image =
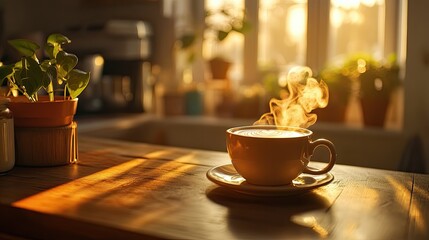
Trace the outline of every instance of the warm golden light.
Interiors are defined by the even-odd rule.
[[[355,9],[359,8],[362,5],[367,7],[371,7],[375,5],[378,0],[331,0],[331,3],[334,7],[341,8],[349,10],[351,9]]]
[[[152,196],[153,190],[161,188],[168,183],[188,172],[196,166],[189,164],[184,164],[177,161],[185,161],[187,156],[183,155],[171,160],[145,159],[137,158],[78,179],[15,202],[13,205],[17,207],[39,211],[54,213],[74,213],[85,210],[90,207],[107,205],[118,210],[118,218],[120,218],[121,209],[138,206],[140,202]],[[143,217],[146,222],[149,215],[158,218],[160,214],[165,215],[168,208],[163,210],[149,213]],[[143,221],[137,215],[136,218],[127,219],[135,223]],[[66,202],[61,200],[67,198]]]
[[[374,86],[377,91],[381,91],[383,88],[383,82],[380,78],[376,78],[374,81]]]
[[[357,62],[357,70],[359,73],[363,73],[366,72],[366,66],[367,64],[365,60],[363,59],[358,59]]]
[[[101,56],[97,56],[94,61],[95,65],[98,66],[102,66],[104,63],[104,58]]]
[[[193,82],[192,69],[186,68],[188,69],[184,69],[183,72],[183,82],[186,84],[191,84]]]
[[[286,10],[288,11],[287,18],[287,22],[288,22],[286,31],[288,32],[294,42],[298,42],[305,36],[307,23],[306,21],[307,17],[307,11],[305,5],[295,5]]]
[[[395,198],[397,203],[405,210],[409,211],[411,220],[414,221],[417,228],[420,231],[424,230],[426,225],[426,221],[425,217],[417,203],[412,204],[413,208],[408,210],[410,207],[410,201],[414,201],[408,197],[403,197],[408,195],[403,194],[410,191],[411,186],[407,187],[402,183],[392,177],[388,176],[387,175],[387,179],[389,183],[395,190]],[[418,195],[412,197],[422,197],[429,201],[429,194],[417,188],[415,191]],[[408,184],[411,185],[410,181]]]
[[[322,225],[318,219],[310,213],[311,214],[300,216],[293,216],[291,220],[295,223],[300,225],[306,227],[313,229],[321,238],[325,238],[329,236],[330,232],[330,229],[327,229],[326,226]]]

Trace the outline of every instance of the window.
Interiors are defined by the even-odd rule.
[[[205,9],[218,9],[223,7],[241,9],[244,3],[253,31],[245,35],[245,41],[236,36],[226,39],[223,44],[230,47],[224,48],[224,52],[228,53],[233,61],[234,71],[229,75],[237,87],[244,84],[261,83],[266,89],[267,81],[272,80],[273,75],[277,75],[277,83],[282,86],[282,77],[294,65],[307,65],[317,74],[329,66],[338,65],[345,62],[354,55],[365,53],[376,61],[383,62],[388,58],[390,54],[395,54],[400,58],[403,53],[399,51],[400,47],[399,28],[401,24],[398,12],[401,2],[400,0],[391,1],[379,0],[322,0],[314,1],[302,0],[226,1],[206,0]],[[362,125],[364,121],[363,112],[354,95],[347,109],[345,121],[353,125]],[[388,125],[399,129],[402,124],[401,98],[396,96],[387,113],[390,122]],[[207,56],[207,46],[210,46],[210,42],[205,40],[204,55]],[[353,87],[352,92],[356,93],[360,85]],[[241,52],[241,44],[244,44],[244,58]],[[255,82],[252,76],[258,76]]]
[[[346,58],[349,53],[364,52],[371,53],[377,58],[384,58],[384,43],[385,15],[385,8],[384,1],[369,0],[365,1],[348,1],[332,0],[329,13],[329,25],[328,48],[327,59],[330,61],[336,61]]]
[[[289,65],[306,65],[306,58],[307,22],[307,1],[285,0],[279,1],[260,1],[259,10],[259,27],[258,38],[259,42],[258,49],[258,65],[262,68],[271,68],[273,67],[282,68]]]
[[[214,1],[210,0],[205,2],[205,7],[206,15],[205,19],[206,29],[204,32],[203,57],[206,59],[222,58],[231,63],[231,67],[229,70],[229,79],[234,82],[240,82],[243,78],[243,58],[244,36],[238,32],[230,30],[235,27],[242,27],[240,26],[234,26],[234,23],[244,18],[244,0],[231,1],[225,0],[220,0]],[[218,35],[220,31],[228,32],[227,37],[223,40],[219,40]]]

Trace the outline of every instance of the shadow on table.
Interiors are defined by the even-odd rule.
[[[334,218],[331,213],[330,208],[331,204],[328,199],[312,191],[296,195],[280,197],[260,197],[247,195],[239,193],[220,187],[215,187],[207,190],[207,196],[212,201],[228,208],[228,214],[227,219],[228,227],[232,234],[240,238],[268,238],[272,239],[299,238],[310,239],[327,237],[332,231],[334,227]]]

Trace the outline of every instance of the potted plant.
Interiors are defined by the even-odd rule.
[[[77,56],[67,52],[63,49],[63,45],[72,42],[66,36],[59,34],[50,34],[47,39],[45,49],[46,59],[40,60],[36,57],[36,52],[40,47],[34,42],[24,39],[15,39],[7,42],[23,56],[16,63],[0,66],[0,83],[6,80],[10,89],[11,101],[9,106],[14,116],[17,164],[34,166],[61,165],[70,162],[77,150],[75,135],[76,131],[76,125],[73,120],[77,107],[77,98],[89,83],[90,73],[84,72],[75,68],[78,62]],[[74,150],[69,146],[75,146]]]
[[[212,40],[216,52],[219,53],[220,44],[233,32],[244,34],[250,29],[250,24],[246,18],[245,11],[241,15],[232,9],[228,8],[211,11],[206,11],[205,19],[208,38]],[[222,56],[220,55],[215,55],[209,62],[212,74],[212,79],[225,79],[231,63]]]
[[[370,55],[363,54],[352,57],[346,65],[351,76],[355,77],[359,85],[359,98],[361,103],[363,115],[364,124],[368,126],[375,126],[380,127],[384,126],[387,111],[392,93],[402,84],[399,75],[399,66],[397,63],[395,55],[389,56],[386,62],[377,61]]]
[[[327,67],[322,70],[317,77],[318,80],[322,80],[328,85],[329,91],[329,102],[326,108],[320,109],[315,109],[314,112],[318,115],[318,119],[322,121],[333,122],[345,122],[346,110],[348,105],[352,90],[352,80],[343,66],[330,66],[332,67]]]

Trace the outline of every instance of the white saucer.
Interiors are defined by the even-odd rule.
[[[293,180],[292,184],[281,186],[261,186],[249,184],[242,176],[238,174],[232,164],[228,164],[212,168],[206,174],[207,178],[213,182],[219,185],[241,193],[259,196],[283,196],[296,194],[316,188],[327,184],[333,180],[334,176],[330,173],[322,174],[320,175],[302,174]]]

